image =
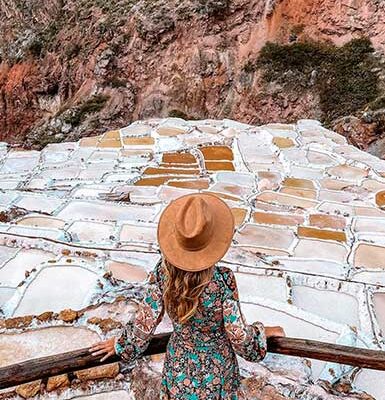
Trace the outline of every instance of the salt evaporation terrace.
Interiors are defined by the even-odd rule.
[[[81,139],[78,143],[50,144],[40,152],[11,149],[3,142],[0,146],[0,367],[24,360],[85,347],[101,338],[118,333],[124,323],[133,316],[146,275],[160,258],[156,238],[156,224],[162,210],[170,200],[185,194],[200,191],[213,193],[224,199],[234,211],[237,227],[234,243],[222,262],[236,272],[244,313],[249,321],[258,320],[271,325],[282,324],[289,336],[385,350],[383,335],[385,328],[385,215],[385,162],[349,145],[343,137],[322,127],[316,120],[301,120],[296,125],[273,124],[257,127],[226,120],[187,121],[169,118],[137,122],[121,130],[108,132],[101,136]],[[339,395],[327,389],[343,379],[344,387],[366,392],[377,399],[385,399],[385,373],[339,366],[334,364],[270,355],[262,365],[241,362],[244,377],[245,398],[250,399],[257,393],[278,394],[292,398],[333,399]],[[162,355],[142,362],[130,374],[125,366],[114,365],[19,387],[0,394],[0,398],[19,398],[37,394],[40,398],[141,399],[157,399],[156,388],[162,363]],[[355,394],[340,394],[346,398],[371,398]],[[159,331],[171,329],[167,320],[159,327]]]

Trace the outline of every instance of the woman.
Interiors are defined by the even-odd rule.
[[[146,294],[133,323],[128,325],[120,338],[112,339],[96,344],[91,350],[96,355],[103,355],[102,360],[116,353],[124,360],[131,362],[137,358],[145,351],[156,328],[166,310],[172,321],[174,330],[168,345],[163,372],[160,399],[191,400],[236,400],[240,381],[239,370],[236,357],[237,354],[249,361],[259,361],[266,356],[266,336],[284,336],[283,330],[279,327],[265,328],[259,321],[247,326],[240,309],[237,287],[233,272],[229,268],[216,266],[217,262],[224,256],[230,246],[234,230],[234,221],[231,211],[225,203],[217,197],[207,194],[195,194],[182,197],[170,203],[161,216],[158,227],[158,240],[164,259],[149,276]]]

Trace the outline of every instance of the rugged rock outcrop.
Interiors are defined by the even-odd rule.
[[[305,72],[305,84],[291,89],[277,80],[267,82],[256,63],[261,48],[269,41],[285,44],[298,41],[321,40],[341,45],[354,38],[368,35],[379,55],[385,49],[385,4],[376,0],[346,0],[338,2],[331,0],[170,0],[114,0],[109,2],[82,0],[58,0],[8,1],[0,0],[0,139],[28,146],[40,147],[51,142],[76,139],[126,124],[131,120],[156,116],[178,115],[193,118],[231,118],[251,123],[265,123],[271,121],[292,121],[301,117],[324,118],[319,92],[310,84],[316,77],[318,71]],[[380,75],[378,84],[381,89],[382,65],[372,68]],[[382,136],[381,126],[376,128],[375,139]],[[297,72],[288,65],[286,76]],[[347,115],[342,109],[338,117]],[[356,108],[364,108],[360,102]],[[373,98],[381,93],[372,93]]]

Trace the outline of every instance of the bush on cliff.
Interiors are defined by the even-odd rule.
[[[98,112],[102,110],[109,98],[109,96],[103,95],[95,95],[82,104],[79,108],[75,109],[72,113],[65,118],[65,122],[73,126],[78,126],[85,119],[87,115]]]
[[[341,47],[326,43],[314,42],[297,42],[292,44],[284,45],[273,43],[269,43],[264,46],[256,63],[256,67],[263,69],[263,78],[269,82],[275,81],[288,88],[296,90],[304,90],[312,86],[319,92],[320,103],[324,116],[324,122],[329,123],[340,116],[352,114],[365,107],[377,97],[379,93],[377,72],[375,72],[376,60],[373,55],[374,49],[369,39],[365,38],[352,40]],[[250,65],[246,68],[250,71]]]
[[[201,11],[213,17],[220,17],[229,10],[230,2],[229,0],[199,0],[201,8]]]

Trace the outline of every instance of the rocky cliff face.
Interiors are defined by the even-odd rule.
[[[261,50],[269,40],[286,47],[289,43],[306,43],[312,40],[329,42],[339,46],[364,35],[369,37],[376,51],[370,55],[377,62],[358,59],[357,65],[364,65],[371,74],[362,89],[365,94],[357,101],[345,100],[354,107],[343,108],[329,121],[352,114],[355,118],[339,120],[338,130],[362,148],[382,137],[382,117],[362,116],[368,105],[382,96],[382,52],[385,48],[385,4],[376,0],[289,0],[114,0],[109,2],[84,0],[35,0],[28,2],[20,0],[0,1],[0,139],[29,146],[41,147],[46,143],[79,138],[120,126],[132,120],[156,116],[178,115],[193,118],[231,118],[250,123],[265,123],[271,121],[290,121],[307,117],[327,119],[320,87],[325,80],[317,78],[319,64],[311,65],[298,76],[298,68],[288,62],[286,71],[278,68],[279,78],[267,79],[258,59]],[[352,82],[341,82],[340,87],[350,94]],[[364,133],[357,139],[354,121]],[[313,59],[308,48],[301,59]],[[290,80],[293,75],[301,77],[294,86]],[[382,145],[372,150],[381,155]],[[382,102],[377,100],[376,107],[382,109]],[[267,67],[274,69],[278,64],[272,63]]]

